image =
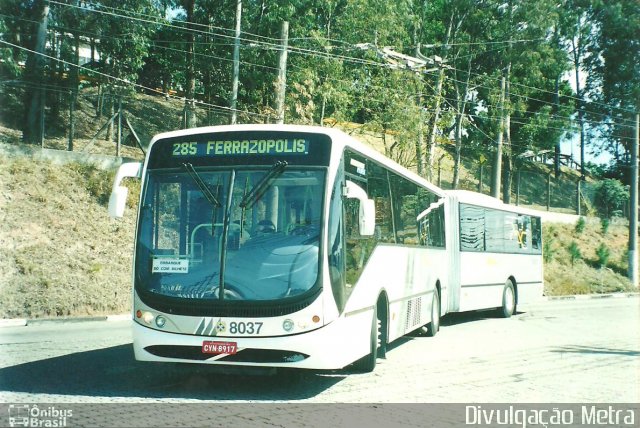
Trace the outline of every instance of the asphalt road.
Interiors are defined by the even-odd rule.
[[[519,309],[519,313],[510,319],[498,319],[488,312],[447,315],[437,337],[408,336],[393,343],[385,361],[381,359],[374,373],[356,374],[347,369],[333,372],[282,371],[270,376],[224,375],[202,365],[181,364],[141,363],[134,361],[131,345],[130,321],[46,323],[0,329],[0,398],[2,403],[214,403],[221,406],[237,403],[303,404],[308,403],[640,403],[640,298],[635,297],[543,302]]]

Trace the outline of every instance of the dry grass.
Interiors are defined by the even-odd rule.
[[[549,260],[545,263],[545,295],[562,295],[617,292],[622,291],[637,291],[626,276],[628,261],[627,245],[628,241],[628,223],[621,221],[615,222],[609,226],[608,232],[604,233],[600,224],[595,218],[585,224],[584,232],[577,232],[574,225],[560,224],[547,224],[543,227],[545,246]],[[610,251],[610,256],[606,267],[599,267],[596,249],[603,243]],[[574,241],[581,255],[572,265],[569,247]]]
[[[130,303],[131,258],[134,224],[132,212],[124,221],[114,221],[107,216],[106,205],[113,174],[86,165],[72,164],[62,167],[26,158],[0,158],[0,284],[0,318],[108,314],[128,311]]]

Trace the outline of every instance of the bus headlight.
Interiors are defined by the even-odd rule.
[[[294,326],[294,322],[290,319],[285,319],[282,325],[283,329],[287,332],[291,332],[293,330]]]
[[[154,318],[154,315],[150,312],[144,312],[142,315],[142,317],[143,321],[147,324],[151,324]]]
[[[162,328],[165,326],[166,322],[166,318],[160,315],[158,317],[157,315],[155,322],[158,328]]]

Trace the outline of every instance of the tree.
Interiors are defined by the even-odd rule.
[[[25,77],[30,85],[25,96],[25,103],[28,107],[25,123],[23,130],[23,139],[26,143],[35,144],[39,144],[44,137],[42,124],[44,120],[44,105],[45,99],[44,90],[42,86],[44,79],[44,60],[45,46],[49,9],[49,3],[42,0],[37,0],[33,2],[31,12],[33,16],[38,24],[29,47],[32,52],[29,54],[25,71]]]
[[[598,127],[599,147],[594,148],[596,152],[607,151],[613,155],[616,162],[624,162],[626,156],[621,156],[621,151],[627,156],[634,137],[634,116],[640,109],[640,36],[640,3],[636,1],[620,0],[597,1],[593,0],[592,4],[594,21],[593,40],[589,47],[589,55],[585,64],[590,76],[586,90],[591,101],[587,112],[593,120],[603,124]]]
[[[605,179],[597,185],[595,198],[596,204],[601,215],[605,218],[610,218],[614,216],[621,216],[624,208],[629,200],[629,191],[624,187],[620,181],[613,179]]]
[[[581,175],[584,179],[586,172],[585,148],[586,144],[585,135],[585,117],[584,94],[581,76],[589,56],[589,48],[592,42],[594,32],[593,21],[594,13],[592,7],[593,0],[565,0],[560,9],[560,18],[559,23],[560,33],[568,47],[573,66],[575,91],[576,109],[578,115],[578,119],[580,143],[580,155]],[[586,76],[590,76],[589,72]]]
[[[178,83],[181,83],[184,75],[184,56],[182,52],[183,43],[179,42],[180,34],[174,27],[166,26],[161,26],[154,34],[150,44],[149,50],[147,55],[144,59],[144,64],[139,76],[138,81],[141,85],[152,88],[160,88],[164,94],[169,94],[170,90],[176,90]]]

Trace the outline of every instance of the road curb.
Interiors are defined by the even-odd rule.
[[[112,322],[117,321],[125,321],[131,319],[131,314],[121,314],[102,316],[66,317],[57,318],[13,319],[0,319],[0,328],[11,327],[18,327],[34,325],[52,324],[75,323],[85,322],[102,321]]]
[[[634,292],[629,293],[618,293],[596,294],[573,295],[559,296],[545,296],[545,299],[549,301],[572,300],[582,300],[597,299],[620,298],[630,298],[639,297],[640,293]]]
[[[0,322],[0,328],[5,327],[11,327],[26,326],[27,324],[27,319],[1,319]]]

